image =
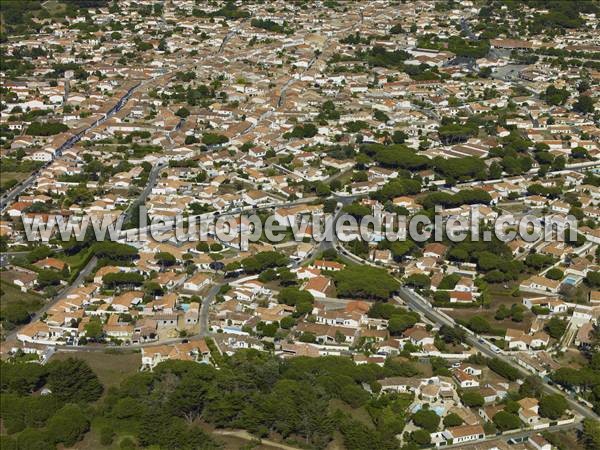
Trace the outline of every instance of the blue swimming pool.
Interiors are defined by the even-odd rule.
[[[563,281],[564,284],[572,285],[576,285],[579,281],[579,278],[571,275],[568,275]]]
[[[441,417],[445,414],[445,407],[441,406],[437,405],[439,406],[430,406],[429,410],[430,409],[433,410],[437,415]],[[417,412],[422,408],[422,404],[415,404],[411,409],[411,413],[413,413],[413,414]]]

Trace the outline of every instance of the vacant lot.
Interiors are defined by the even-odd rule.
[[[3,312],[11,305],[18,303],[22,303],[30,314],[40,309],[44,302],[44,298],[38,295],[27,292],[23,292],[15,285],[6,281],[2,278],[0,278],[0,311]]]
[[[70,357],[85,360],[97,375],[105,388],[119,385],[124,378],[138,371],[141,364],[141,353],[132,351],[109,351],[108,352],[98,351],[92,351],[57,352],[51,359],[66,359]]]

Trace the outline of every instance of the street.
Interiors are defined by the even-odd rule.
[[[408,288],[402,287],[399,291],[398,296],[412,309],[420,313],[438,326],[445,325],[452,327],[457,326],[456,322],[427,303],[417,294]],[[469,330],[467,333],[466,342],[488,358],[497,358],[502,360],[522,372],[529,374],[537,375],[536,373],[530,372],[500,352],[494,351],[486,340],[475,338],[476,335]],[[582,405],[568,396],[563,392],[555,387],[548,384],[544,379],[542,386],[546,392],[553,394],[559,394],[564,396],[569,404],[570,408],[584,417],[596,420],[600,417],[590,409]]]

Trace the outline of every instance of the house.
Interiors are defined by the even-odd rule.
[[[66,265],[65,262],[56,258],[48,257],[34,263],[35,266],[44,269],[52,269],[60,271],[64,269]]]
[[[467,373],[460,369],[453,369],[452,374],[454,379],[460,388],[468,388],[479,387],[479,381],[473,376]]]
[[[434,344],[434,336],[423,327],[415,324],[415,326],[404,331],[404,336],[408,338],[412,344],[419,346],[432,345]]]
[[[296,328],[296,332],[301,333],[309,333],[315,335],[318,341],[326,344],[349,345],[353,343],[358,332],[358,330],[354,328],[328,325],[316,323],[300,322]]]
[[[152,370],[160,363],[167,360],[175,360],[194,361],[200,363],[210,363],[210,351],[204,339],[199,339],[185,343],[170,345],[165,345],[150,347],[144,347],[141,349],[142,359],[142,365],[141,370]]]
[[[355,312],[349,312],[336,310],[330,311],[321,310],[323,311],[318,311],[315,315],[316,323],[321,323],[329,325],[353,327],[355,328],[359,326],[360,322],[362,321],[363,315],[359,313]]]
[[[495,415],[499,412],[504,410],[505,406],[506,405],[488,405],[481,408],[480,408],[478,412],[480,417],[484,419],[487,422],[492,422],[493,419]]]
[[[400,392],[405,393],[410,392],[415,393],[419,389],[421,382],[419,379],[404,377],[388,377],[378,381],[381,386],[381,392]]]
[[[187,291],[196,292],[200,291],[211,283],[211,276],[205,273],[199,272],[193,276],[189,279],[184,282],[183,289]]]
[[[370,258],[373,262],[377,263],[379,262],[385,264],[389,264],[392,260],[392,255],[391,251],[387,249],[381,250],[377,249],[373,249],[370,254]]]
[[[529,335],[519,330],[509,328],[506,330],[505,339],[509,345],[509,350],[522,350],[539,349],[545,347],[549,344],[549,337],[544,331],[539,331],[531,335]]]
[[[438,242],[434,242],[426,245],[423,251],[423,257],[429,257],[441,260],[443,259],[447,250],[447,246]]]
[[[508,395],[508,384],[504,383],[486,383],[484,387],[480,389],[480,393],[483,397],[486,404],[490,404],[502,399]]]
[[[460,292],[468,292],[470,293],[476,290],[473,279],[471,278],[465,277],[461,277],[454,287],[454,290]]]
[[[519,417],[525,424],[530,425],[536,424],[540,419],[538,411],[539,409],[539,404],[538,400],[534,398],[527,397],[517,401],[520,407],[518,413]]]
[[[185,325],[194,325],[198,323],[199,317],[200,308],[200,304],[196,302],[191,302],[188,307],[184,314],[184,321]]]
[[[445,430],[443,433],[447,441],[450,441],[454,444],[459,444],[472,441],[476,441],[485,438],[485,431],[481,425],[460,425],[462,426],[451,427]]]
[[[62,342],[56,342],[55,339],[60,336],[55,332],[50,330],[50,327],[45,323],[40,321],[36,321],[28,324],[21,328],[17,333],[17,339],[22,342],[30,342],[45,343],[53,345],[55,344],[59,344]]]
[[[345,265],[334,261],[320,260],[315,260],[309,267],[313,269],[335,271],[333,272],[339,271],[345,268]]]
[[[396,339],[390,339],[380,342],[375,345],[375,349],[377,350],[377,354],[380,354],[390,356],[397,355],[403,348],[403,341]]]
[[[332,279],[322,276],[315,276],[317,277],[310,278],[303,287],[303,289],[309,292],[316,298],[326,298],[328,291],[332,285]]]
[[[450,302],[453,303],[472,303],[473,301],[473,295],[470,291],[464,292],[466,291],[461,291],[455,290],[450,293]]]
[[[26,292],[28,289],[32,289],[35,285],[38,276],[36,272],[25,269],[20,268],[19,270],[10,270],[2,272],[2,280],[11,282],[20,288],[22,292]]]
[[[520,284],[519,288],[524,291],[534,292],[541,293],[550,293],[557,294],[561,283],[561,280],[553,280],[540,276],[535,275],[525,280]]]
[[[113,310],[117,312],[122,313],[128,312],[131,307],[140,303],[143,299],[144,292],[140,291],[129,291],[121,294],[116,297],[111,301],[110,305]]]
[[[552,446],[542,435],[538,434],[534,434],[534,435],[529,436],[527,443],[530,445],[535,449],[538,450],[552,450]]]
[[[536,298],[523,298],[523,303],[528,309],[532,309],[534,307],[538,307],[547,308],[551,314],[561,314],[566,313],[568,309],[568,305],[562,301],[555,298],[547,297],[540,297]]]
[[[462,362],[458,368],[464,372],[472,376],[476,377],[481,376],[482,372],[483,371],[479,368],[478,368],[473,365]]]

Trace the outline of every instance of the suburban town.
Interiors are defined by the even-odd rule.
[[[257,1],[205,0],[1,0],[0,5],[0,301],[0,442],[3,449],[342,449],[591,450],[600,449],[600,2],[579,0]],[[411,223],[408,235],[393,235],[376,225],[390,217]],[[207,224],[198,234],[191,231],[195,223]]]

